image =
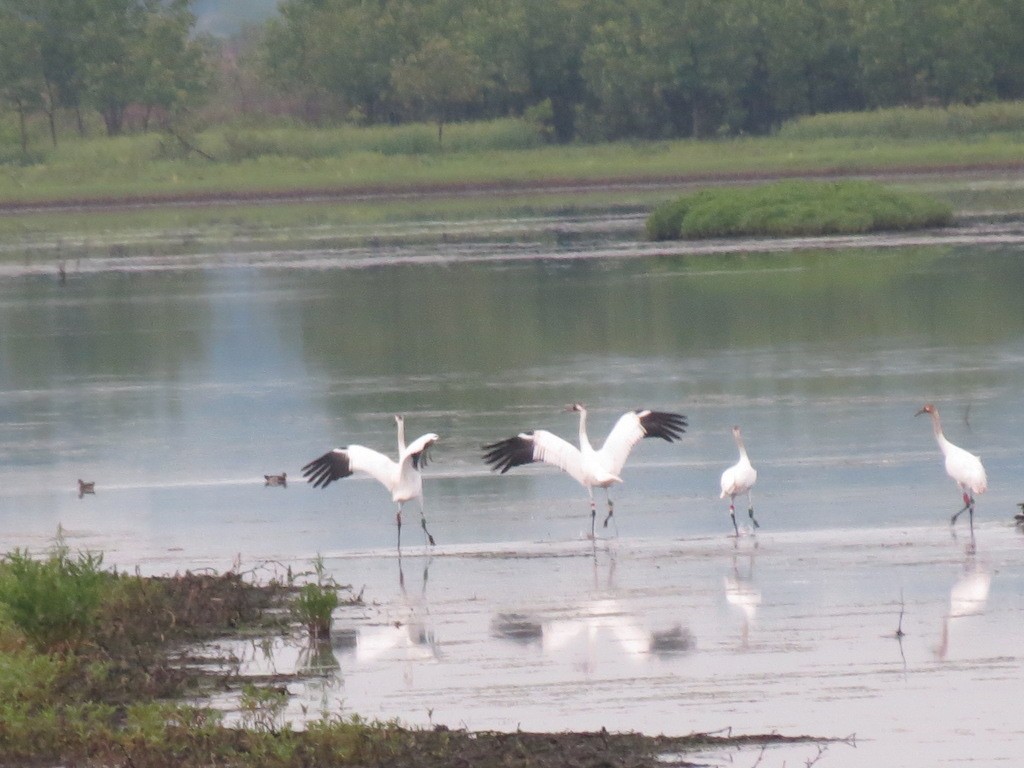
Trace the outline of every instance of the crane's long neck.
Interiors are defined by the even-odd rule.
[[[400,416],[396,417],[398,450],[400,457],[406,448],[404,418]]]
[[[937,442],[943,454],[946,454],[950,445],[949,441],[945,437],[942,429],[939,415],[936,411],[932,411],[930,415],[932,419],[933,431]]]
[[[749,458],[743,442],[741,437],[737,437],[737,443],[739,451],[739,456],[742,461],[749,463]]]
[[[585,409],[581,408],[579,410],[580,415],[579,430],[579,442],[581,450],[593,450],[587,434],[586,423],[587,413]]]

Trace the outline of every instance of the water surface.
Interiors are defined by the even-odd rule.
[[[364,235],[211,249],[195,244],[35,244],[7,249],[0,269],[0,518],[3,547],[45,548],[60,527],[71,546],[104,551],[107,564],[155,572],[267,562],[301,564],[322,553],[338,581],[366,586],[366,612],[344,615],[326,707],[476,728],[630,728],[677,733],[720,728],[840,736],[855,732],[866,743],[836,764],[875,764],[899,746],[904,766],[1011,757],[1023,746],[1010,697],[1020,679],[1021,543],[1011,519],[1023,497],[1020,435],[1024,430],[1024,262],[1015,228],[848,242],[841,251],[804,241],[797,250],[730,242],[674,249],[637,242],[635,221],[578,218],[444,228],[368,243]],[[524,429],[547,428],[573,440],[578,422],[561,408],[574,400],[589,405],[591,435],[599,439],[626,408],[651,407],[685,413],[691,425],[681,442],[643,441],[614,492],[617,525],[596,547],[582,539],[590,527],[585,491],[543,466],[495,476],[480,463],[480,445]],[[300,467],[331,447],[355,442],[393,453],[395,413],[404,413],[410,437],[429,431],[442,435],[426,474],[426,513],[439,547],[425,560],[414,508],[408,510],[401,572],[394,550],[394,509],[379,485],[353,476],[320,492],[301,483]],[[965,525],[954,539],[947,522],[960,500],[919,407],[936,402],[951,440],[983,457],[992,487],[978,502],[976,550],[969,554]],[[762,529],[735,542],[717,478],[735,458],[732,424],[741,424],[759,479],[753,496]],[[969,609],[954,605],[957,580],[981,570],[990,590]],[[901,595],[908,611],[903,653],[893,636]],[[265,488],[262,474],[286,471],[288,488]],[[96,481],[96,494],[78,498],[77,478]]]

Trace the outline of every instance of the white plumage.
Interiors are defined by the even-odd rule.
[[[599,450],[595,450],[590,443],[586,429],[587,410],[582,404],[574,403],[564,410],[580,413],[578,448],[565,440],[545,430],[526,432],[483,447],[485,461],[494,470],[504,473],[514,467],[534,462],[543,462],[563,470],[586,488],[590,502],[592,527],[591,538],[594,534],[596,511],[592,488],[597,487],[608,489],[612,484],[622,482],[620,473],[633,447],[643,438],[656,437],[672,442],[682,435],[687,425],[685,417],[680,414],[647,410],[630,411],[620,417]],[[613,515],[613,501],[607,497],[608,514],[604,522],[605,528]]]
[[[429,543],[434,546],[434,539],[428,531],[424,513],[421,468],[426,465],[428,458],[427,451],[439,438],[437,434],[429,433],[421,436],[406,447],[403,416],[396,416],[398,451],[399,457],[397,462],[375,450],[356,444],[334,449],[305,465],[302,471],[304,476],[316,488],[326,488],[331,482],[348,476],[358,471],[368,474],[379,482],[390,492],[392,501],[399,505],[396,517],[399,550],[401,541],[402,511],[405,503],[415,499],[418,503],[421,515],[421,525]]]
[[[737,537],[739,532],[735,514],[734,500],[736,496],[746,493],[748,497],[748,513],[754,528],[758,529],[759,525],[754,517],[754,512],[752,504],[751,490],[757,480],[757,471],[752,467],[738,426],[732,426],[732,433],[739,451],[739,461],[723,472],[720,482],[721,491],[720,498],[729,497],[730,503],[729,510]]]
[[[949,442],[944,435],[938,411],[934,405],[926,404],[915,415],[927,414],[931,417],[936,440],[945,458],[945,470],[961,489],[964,507],[951,517],[951,525],[955,524],[956,520],[963,511],[969,511],[970,526],[973,532],[974,494],[983,494],[987,489],[987,478],[985,470],[979,457]]]

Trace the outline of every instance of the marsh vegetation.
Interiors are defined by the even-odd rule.
[[[690,239],[743,236],[788,236],[867,233],[882,231],[903,231],[949,225],[954,214],[950,205],[922,194],[894,191],[875,183],[860,181],[826,182],[789,181],[753,186],[707,189],[657,206],[646,221],[647,236],[652,240]]]

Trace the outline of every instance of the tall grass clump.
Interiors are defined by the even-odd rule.
[[[861,112],[839,112],[800,117],[785,123],[779,130],[779,136],[787,139],[810,140],[840,138],[957,140],[1000,133],[1019,134],[1024,138],[1024,101],[984,102],[977,105],[952,105],[948,107],[900,107]]]
[[[292,612],[295,618],[306,627],[312,642],[319,642],[330,638],[333,611],[339,606],[338,585],[326,572],[326,568],[322,557],[318,555],[313,562],[315,580],[300,586],[292,606]]]
[[[854,181],[832,183],[822,182],[788,181],[749,187],[708,189],[664,204],[653,211],[646,222],[648,239],[657,240],[741,236],[796,236],[863,233],[877,231],[899,231],[946,225],[952,221],[952,208],[947,204],[919,194],[897,192],[872,182]]]
[[[65,546],[59,545],[44,559],[33,559],[27,551],[16,550],[4,556],[0,563],[0,613],[39,651],[74,650],[92,631],[99,615],[99,610],[111,580],[111,575],[101,569],[102,556],[89,553],[80,553],[73,558]]]

